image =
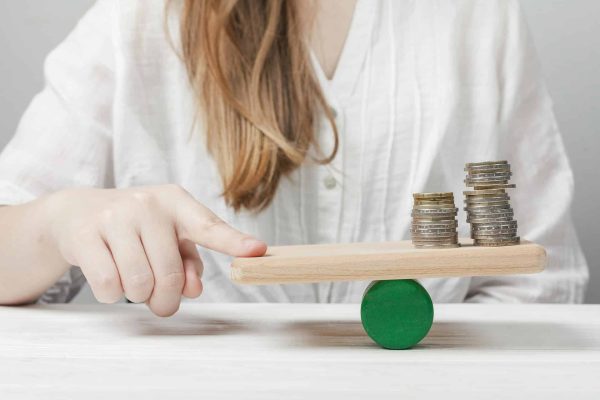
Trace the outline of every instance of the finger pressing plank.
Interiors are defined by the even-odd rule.
[[[245,257],[262,256],[266,251],[266,244],[250,235],[242,233],[230,226],[216,215],[210,210],[198,202],[189,195],[178,196],[175,206],[175,220],[179,238],[189,240],[202,246],[228,255],[239,257]]]

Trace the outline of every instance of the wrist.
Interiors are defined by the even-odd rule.
[[[62,255],[59,239],[61,230],[60,215],[62,215],[61,211],[64,207],[66,195],[65,191],[59,191],[48,195],[41,197],[32,203],[33,209],[33,218],[36,222],[34,228],[38,234],[34,236],[44,248],[45,252],[52,258],[57,260],[66,267],[72,264]]]

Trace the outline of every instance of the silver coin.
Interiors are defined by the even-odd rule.
[[[413,232],[420,232],[430,230],[436,231],[441,230],[451,230],[456,231],[457,225],[453,224],[451,225],[436,225],[430,226],[416,225],[412,225],[410,231]]]
[[[504,205],[502,206],[498,206],[476,207],[465,207],[463,208],[467,213],[469,215],[494,214],[501,214],[511,212],[515,212],[510,205]]]
[[[498,194],[503,194],[507,192],[503,189],[497,188],[499,189],[479,189],[473,190],[463,191],[463,194],[467,196],[491,195]]]
[[[474,172],[470,171],[466,176],[466,179],[473,180],[483,180],[501,178],[510,179],[513,173],[509,171],[493,172]]]
[[[454,233],[456,232],[456,228],[452,227],[453,228],[411,228],[411,233],[418,234],[437,234]]]
[[[502,213],[513,212],[513,210],[508,203],[505,205],[492,206],[476,207],[465,207],[464,210],[469,212],[470,215],[494,214]]]
[[[471,231],[471,237],[479,239],[490,239],[500,237],[508,237],[517,236],[517,227],[512,229],[506,229],[495,231]]]
[[[483,176],[473,176],[469,175],[465,177],[465,181],[475,182],[477,184],[482,185],[486,182],[488,182],[509,181],[511,176],[508,174],[503,174],[505,175]]]
[[[507,174],[511,173],[509,165],[496,165],[498,166],[493,166],[474,168],[466,168],[467,175],[471,175],[492,174]]]
[[[503,168],[497,169],[499,168],[490,167],[492,168],[488,168],[468,169],[467,172],[466,177],[475,176],[481,176],[479,177],[488,176],[504,176],[513,175],[509,168]]]
[[[464,182],[467,186],[471,187],[488,185],[489,184],[508,184],[509,179],[505,178],[488,178],[484,179],[465,179]]]
[[[427,225],[432,225],[439,224],[444,225],[453,224],[458,222],[455,216],[451,217],[447,219],[440,219],[436,217],[432,218],[431,219],[430,215],[426,215],[421,217],[412,218],[412,223],[414,224]]]
[[[467,217],[466,217],[468,221],[478,223],[480,219],[499,219],[501,221],[506,218],[511,218],[508,220],[514,220],[514,212],[507,210],[503,210],[507,212],[486,214],[484,213],[467,213]]]
[[[485,232],[487,231],[492,232],[504,230],[516,229],[518,226],[515,220],[511,221],[500,222],[490,223],[471,223],[471,231],[478,232]]]
[[[497,173],[493,174],[477,174],[473,175],[469,174],[465,175],[465,180],[469,181],[478,182],[496,181],[503,180],[510,180],[512,173]]]
[[[453,198],[453,192],[431,192],[427,193],[413,193],[413,198],[418,199],[422,199],[443,198]]]
[[[439,217],[438,221],[450,221],[454,220],[457,216],[456,212],[451,214],[447,214],[433,215]],[[427,220],[418,216],[413,215],[413,221],[427,221]],[[431,215],[433,214],[429,214],[427,215]]]
[[[413,237],[412,239],[412,243],[415,244],[444,244],[457,243],[459,239],[450,237],[444,238],[435,238],[429,239],[417,238]]]
[[[414,223],[421,223],[426,222],[424,223],[445,222],[456,221],[456,214],[452,214],[454,215],[442,216],[423,216],[413,217],[413,219],[412,219]]]
[[[510,197],[508,193],[504,192],[502,193],[484,194],[480,194],[466,195],[464,198],[465,201],[471,201],[489,199],[494,199],[505,200],[510,199]]]
[[[509,193],[507,193],[507,192],[503,190],[501,191],[489,193],[485,193],[485,191],[473,191],[472,190],[470,194],[464,196],[464,199],[469,199],[488,198],[492,198],[496,197],[505,198],[510,198]]]
[[[510,171],[510,164],[497,164],[493,165],[482,165],[474,167],[465,167],[463,170],[470,173],[477,172],[495,172]]]
[[[498,161],[486,161],[476,162],[466,163],[465,166],[467,168],[476,168],[485,166],[502,165],[510,165],[507,160],[500,160]]]
[[[467,216],[472,216],[479,217],[485,215],[490,215],[501,214],[505,213],[514,212],[510,206],[504,206],[500,207],[480,207],[474,208],[470,207],[466,207],[463,209],[467,212]]]
[[[514,213],[513,209],[509,207],[501,207],[503,208],[495,207],[483,207],[477,208],[465,207],[465,211],[467,211],[467,215],[470,216],[480,217],[488,215],[497,216],[497,214],[501,214]]]
[[[445,238],[452,237],[457,233],[456,228],[444,230],[422,230],[418,231],[412,230],[410,232],[412,238],[421,239],[428,239],[437,237],[441,238]]]
[[[415,205],[413,206],[413,210],[437,210],[450,209],[454,208],[454,204],[449,205],[447,204],[437,204],[433,205]]]
[[[496,197],[489,197],[487,198],[469,198],[464,200],[464,203],[467,205],[490,204],[497,203],[499,202],[502,203],[507,202],[511,199],[510,198]]]
[[[415,219],[425,218],[432,217],[444,217],[449,218],[451,219],[456,217],[457,213],[457,211],[442,211],[436,210],[432,211],[414,210],[413,210],[411,214],[414,220]]]
[[[475,229],[497,229],[497,227],[506,226],[517,226],[517,221],[515,220],[510,220],[512,221],[501,222],[479,223],[472,223],[472,228]]]
[[[518,236],[510,235],[504,235],[502,236],[496,236],[488,238],[482,239],[477,239],[478,241],[483,243],[486,242],[511,242],[519,239],[519,237]]]
[[[456,248],[460,247],[460,243],[449,243],[447,244],[414,244],[414,247],[418,248],[427,249],[441,249]]]
[[[477,197],[471,196],[473,197],[466,197],[463,201],[464,204],[483,204],[493,202],[506,202],[510,200],[510,198],[496,197]]]
[[[441,206],[439,205],[453,206],[455,203],[453,199],[451,200],[437,200],[433,201],[425,200],[415,200],[413,204],[415,205],[413,206]]]
[[[513,219],[509,218],[505,218],[504,220],[500,221],[496,220],[484,219],[478,219],[474,222],[471,220],[467,220],[466,222],[470,224],[471,224],[471,229],[473,229],[473,224],[484,223],[507,223],[513,221]]]
[[[466,221],[469,223],[473,224],[482,223],[491,223],[498,222],[498,223],[514,221],[513,216],[512,214],[509,214],[505,216],[491,217],[483,216],[485,217],[467,217]]]
[[[491,239],[496,237],[490,236],[485,236],[471,235],[470,238],[474,240],[472,241],[477,241],[477,243],[511,243],[511,241],[502,241],[498,242],[498,241],[487,240],[488,238]],[[513,237],[516,237],[516,235],[513,235]]]
[[[487,240],[475,239],[473,244],[476,246],[489,247],[499,247],[503,246],[516,245],[520,243],[520,238],[518,237],[515,237],[511,238],[500,241]]]
[[[429,242],[430,241],[441,241],[441,242],[452,239],[457,239],[458,237],[457,232],[437,233],[414,233],[413,231],[412,236],[413,241]]]
[[[418,238],[412,238],[412,242],[416,244],[436,244],[451,243],[455,243],[459,242],[457,237],[452,237],[454,238],[432,238],[428,239]]]
[[[509,189],[516,188],[516,184],[511,184],[505,183],[507,184],[486,184],[474,185],[474,189],[477,190],[483,190],[502,189]]]
[[[489,200],[491,201],[475,202],[470,202],[470,201],[467,203],[470,208],[479,208],[491,206],[499,206],[508,205],[510,204],[509,200]]]
[[[500,180],[493,182],[489,181],[483,182],[477,182],[469,181],[465,180],[464,182],[466,187],[473,188],[473,189],[478,188],[478,190],[486,190],[481,187],[491,186],[493,185],[508,184],[508,180]]]
[[[449,230],[456,232],[457,226],[457,225],[426,226],[418,225],[414,225],[410,227],[410,232],[416,232],[416,233],[429,231],[433,232]]]
[[[446,208],[442,209],[413,209],[412,214],[410,214],[414,217],[432,215],[444,215],[455,216],[458,211],[458,208]]]
[[[414,226],[432,227],[435,226],[456,226],[458,222],[456,219],[431,221],[419,219],[413,219],[412,224]]]
[[[507,228],[495,230],[471,230],[471,235],[479,236],[484,237],[502,237],[506,236],[509,237],[516,236],[518,228],[515,227],[511,228]]]

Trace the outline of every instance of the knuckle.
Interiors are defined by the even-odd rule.
[[[96,225],[87,221],[86,223],[82,224],[76,228],[73,234],[77,241],[86,243],[95,240],[98,236],[98,229]]]
[[[119,301],[123,294],[121,290],[115,287],[105,287],[97,283],[94,287],[93,291],[96,298],[100,303],[105,303],[110,304]]]
[[[109,274],[99,274],[95,279],[95,286],[100,290],[104,292],[112,292],[116,288],[118,284],[116,276]]]
[[[176,289],[180,290],[183,288],[185,281],[185,276],[182,270],[177,272],[172,272],[159,277],[157,279],[156,285],[162,288],[167,289]]]
[[[216,228],[226,225],[226,223],[216,215],[211,215],[204,219],[203,224],[203,229],[206,230],[213,230]]]
[[[80,263],[86,259],[87,252],[90,246],[94,244],[99,239],[100,235],[96,226],[89,223],[75,228],[71,231],[63,238],[60,240],[59,245],[60,251],[65,255],[69,255],[73,262]]]
[[[187,190],[184,189],[181,185],[177,184],[168,184],[167,186],[166,184],[167,190],[176,195],[187,195],[189,194]]]
[[[113,207],[106,207],[99,211],[98,215],[98,219],[100,224],[105,226],[109,226],[113,224],[117,221],[119,220],[118,214],[116,209]]]
[[[135,206],[141,206],[145,208],[153,208],[157,206],[157,200],[155,194],[150,192],[140,191],[134,191],[132,194],[132,198],[135,202]]]
[[[133,289],[141,289],[139,290],[147,289],[151,289],[154,284],[154,279],[152,273],[146,272],[148,273],[141,273],[133,275],[129,278],[128,283]]]
[[[142,274],[137,274],[130,277],[126,280],[126,292],[127,298],[133,302],[142,302],[147,300],[150,296],[152,292],[154,285],[154,279],[152,273],[140,273]]]

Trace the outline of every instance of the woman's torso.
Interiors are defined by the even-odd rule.
[[[257,235],[271,245],[392,240],[409,239],[411,192],[427,190],[460,190],[461,165],[468,150],[455,149],[443,164],[434,157],[447,134],[460,141],[462,133],[449,133],[448,114],[435,114],[442,100],[453,101],[447,95],[462,83],[442,81],[457,61],[443,46],[452,43],[452,37],[441,40],[436,35],[451,34],[450,25],[436,25],[441,12],[454,11],[460,14],[460,8],[434,9],[433,2],[359,0],[335,74],[331,81],[327,80],[313,56],[313,65],[335,115],[341,141],[340,151],[332,164],[323,166],[309,160],[282,182],[273,203],[258,216],[248,212],[234,213],[222,200],[219,174],[204,144],[193,94],[190,89],[185,69],[164,34],[162,1],[150,6],[132,2],[120,5],[117,30],[121,47],[116,61],[117,87],[114,103],[114,179],[117,187],[175,182],[186,188],[198,199],[238,229]],[[358,301],[367,282],[252,287],[235,285],[229,281],[229,258],[202,250],[205,265],[205,301],[288,301],[293,302]],[[468,279],[434,279],[425,281],[436,301],[461,301],[466,294]],[[317,136],[324,150],[331,149],[332,129],[323,121]],[[169,18],[170,33],[177,47],[177,12],[175,8]],[[469,114],[485,109],[485,104],[473,103],[460,111]],[[461,63],[478,62],[467,57]],[[476,86],[464,86],[463,90],[475,90]]]

